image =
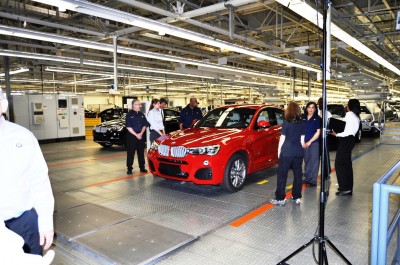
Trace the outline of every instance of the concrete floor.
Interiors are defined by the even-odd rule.
[[[57,237],[53,249],[57,252],[53,264],[186,264],[276,264],[304,244],[310,241],[318,232],[320,187],[304,188],[301,206],[289,202],[283,207],[268,205],[268,199],[273,198],[276,185],[276,167],[250,175],[244,188],[236,193],[228,193],[218,187],[197,185],[167,180],[138,172],[138,168],[134,169],[133,175],[126,175],[125,165],[126,153],[123,147],[103,148],[90,140],[41,145],[49,168],[49,173],[56,200],[55,224]],[[379,139],[368,137],[355,147],[353,154],[355,184],[353,197],[339,197],[334,195],[337,189],[335,172],[331,176],[325,214],[325,234],[352,264],[369,264],[372,196],[372,185],[400,156],[399,145],[379,144]],[[287,264],[314,264],[314,255],[318,257],[318,245],[311,245],[290,260]],[[345,264],[331,249],[327,247],[329,264]],[[392,198],[391,213],[398,210],[398,198]],[[393,257],[394,244],[389,245],[389,257]],[[331,151],[331,163],[334,168],[335,151]],[[292,178],[288,177],[289,192]]]

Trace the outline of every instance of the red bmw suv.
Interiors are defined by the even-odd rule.
[[[229,105],[212,110],[190,128],[180,131],[171,132],[163,141],[155,140],[147,154],[148,163],[151,173],[155,176],[182,181],[190,181],[197,184],[220,185],[225,189],[232,192],[240,190],[244,184],[247,174],[267,168],[276,164],[278,160],[277,153],[281,127],[283,121],[284,111],[277,107],[265,105]]]

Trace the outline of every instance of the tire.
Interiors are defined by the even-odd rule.
[[[229,160],[225,169],[223,182],[221,183],[222,188],[230,192],[235,192],[240,190],[244,185],[247,173],[247,167],[245,159],[241,155],[237,154],[234,154]]]
[[[101,146],[105,148],[109,148],[114,144],[110,143],[100,143]]]

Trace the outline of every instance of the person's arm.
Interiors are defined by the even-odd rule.
[[[285,135],[281,135],[279,140],[278,149],[278,159],[279,159],[281,151],[281,149],[285,141]]]
[[[316,133],[313,136],[310,140],[305,143],[304,143],[304,147],[307,148],[316,140],[319,138],[320,134],[320,129],[317,129]],[[302,140],[304,141],[304,139]]]
[[[346,124],[343,132],[339,133],[335,133],[334,136],[339,137],[345,137],[351,135],[355,135],[354,131],[355,132],[357,132],[359,127],[359,121],[356,117],[354,113],[350,112],[348,112],[345,117],[345,120]]]
[[[32,146],[33,148],[31,160],[26,162],[29,163],[30,184],[34,198],[34,207],[38,215],[38,224],[40,239],[40,245],[42,245],[45,250],[49,249],[53,241],[54,231],[53,221],[54,203],[54,198],[48,174],[48,168],[39,145],[35,137],[32,134]]]
[[[150,129],[157,130],[156,116],[154,115],[157,114],[153,111],[149,111],[147,117],[147,119],[150,125]]]

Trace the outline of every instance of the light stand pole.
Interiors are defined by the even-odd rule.
[[[327,16],[328,7],[331,3],[327,0],[323,0],[323,42],[322,65],[322,95],[323,99],[322,116],[323,125],[322,132],[321,177],[319,208],[319,231],[318,236],[314,236],[309,242],[303,245],[287,257],[278,263],[278,265],[288,265],[287,261],[310,245],[317,242],[319,246],[318,259],[318,264],[321,265],[328,264],[328,259],[326,249],[326,243],[348,264],[352,265],[346,258],[333,244],[325,235],[325,209],[327,197],[325,182],[329,173],[329,166],[326,154],[327,150],[326,146],[327,130],[327,118],[326,120],[327,103],[326,96],[327,98],[326,88],[327,74],[330,70],[327,66],[331,64],[328,61],[328,49],[327,51],[328,43]]]

